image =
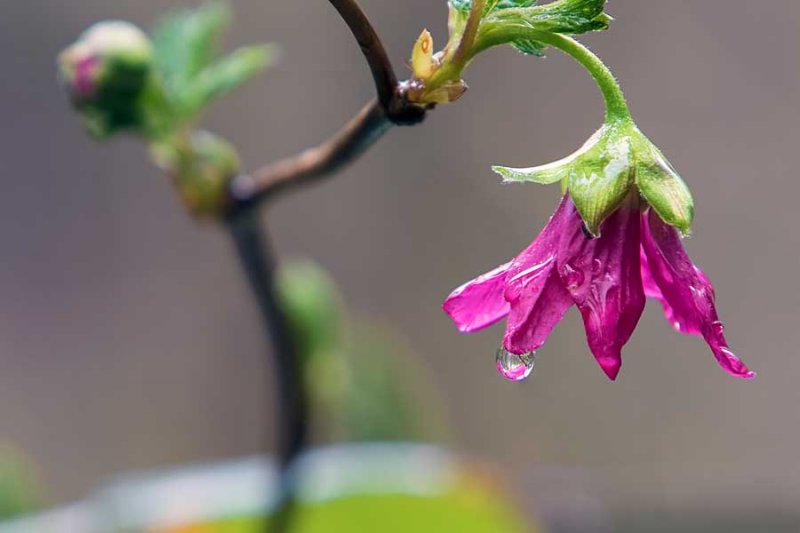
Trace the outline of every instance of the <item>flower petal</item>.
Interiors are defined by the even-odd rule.
[[[510,306],[503,296],[505,286],[506,272],[512,263],[507,263],[463,285],[452,292],[443,303],[443,309],[451,318],[461,332],[470,333],[490,326],[509,314]]]
[[[756,376],[731,351],[724,336],[722,324],[719,320],[715,306],[715,296],[713,288],[706,276],[692,262],[684,250],[677,230],[664,222],[653,209],[641,217],[642,235],[642,246],[647,258],[650,274],[662,293],[664,300],[672,311],[673,318],[680,323],[680,332],[702,335],[713,352],[720,365],[728,372],[736,377],[751,378]]]
[[[566,195],[542,232],[530,245],[511,261],[463,285],[451,293],[443,304],[443,309],[454,321],[461,332],[470,333],[490,326],[507,315],[512,307],[504,294],[506,290],[506,280],[512,280],[512,285],[517,288],[525,287],[524,279],[527,272],[538,263],[553,257],[561,217],[565,211],[568,200]]]
[[[504,340],[504,348],[513,354],[522,354],[536,351],[545,343],[551,331],[562,318],[573,302],[568,292],[564,289],[556,271],[556,251],[561,233],[570,224],[571,214],[574,210],[571,200],[565,194],[558,208],[536,240],[513,260],[507,274],[505,297],[512,307],[508,320]]]
[[[645,296],[651,298],[658,300],[662,307],[666,319],[675,331],[686,334],[690,334],[697,333],[690,330],[687,321],[682,321],[676,316],[675,311],[666,300],[661,290],[653,278],[644,249],[642,248],[640,252],[641,275]]]
[[[582,221],[576,210],[571,228],[563,234],[558,251],[558,272],[564,285],[582,314],[589,346],[599,364],[610,379],[615,380],[621,367],[621,350],[632,334],[644,309],[645,299],[639,263],[640,233],[638,199],[630,196],[624,204],[603,222],[600,238],[591,239],[585,236],[582,229]]]
[[[512,353],[519,354],[534,352],[544,344],[554,328],[573,304],[573,300],[563,285],[555,268],[555,261],[552,260],[534,276],[528,279],[526,286],[511,303],[511,311],[509,315],[503,344],[505,349]]]

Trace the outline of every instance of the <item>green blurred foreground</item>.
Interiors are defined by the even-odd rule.
[[[297,464],[294,473],[300,505],[296,517],[297,533],[378,531],[385,532],[413,532],[510,533],[536,530],[526,525],[508,492],[490,476],[470,466],[438,447],[418,444],[375,444],[330,447],[308,452]],[[246,533],[263,531],[262,518],[276,500],[277,475],[271,462],[260,459],[247,459],[228,463],[196,467],[167,473],[132,476],[102,490],[86,501],[69,507],[0,524],[0,533],[113,533]]]

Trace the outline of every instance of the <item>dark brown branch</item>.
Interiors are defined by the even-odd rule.
[[[329,0],[348,26],[359,45],[371,71],[375,84],[378,100],[385,109],[389,109],[395,97],[398,80],[383,44],[369,20],[359,5],[356,0]]]
[[[374,28],[355,0],[329,0],[345,21],[359,44],[372,73],[378,98],[368,104],[341,130],[332,138],[316,147],[266,166],[249,175],[238,176],[231,185],[229,215],[234,216],[243,211],[247,211],[269,198],[294,186],[310,183],[335,172],[361,155],[379,139],[392,125],[416,125],[424,120],[428,108],[408,102],[405,98],[405,84],[398,81],[383,45]]]
[[[325,143],[294,156],[278,161],[259,170],[249,176],[245,175],[237,177],[232,184],[231,193],[234,199],[236,211],[259,204],[263,200],[293,187],[312,182],[332,173],[358,157],[388,130],[392,124],[382,106],[375,100],[370,103],[336,135]]]

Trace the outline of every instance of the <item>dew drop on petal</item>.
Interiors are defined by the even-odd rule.
[[[567,263],[562,270],[562,278],[568,290],[575,291],[584,283],[585,277],[582,271],[576,269]]]
[[[536,352],[532,352],[525,354],[519,355],[511,353],[504,348],[500,348],[497,352],[496,357],[496,367],[501,376],[510,381],[517,382],[524,381],[530,377],[534,370]]]

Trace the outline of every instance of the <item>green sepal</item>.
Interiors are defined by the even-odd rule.
[[[624,133],[614,131],[615,125],[607,125],[602,129],[607,130],[596,143],[569,167],[568,190],[589,232],[595,236],[599,235],[599,228],[603,221],[617,209],[629,193],[634,184],[635,169],[632,163],[631,143],[629,137]]]
[[[659,150],[652,143],[647,150],[642,150],[642,154],[637,153],[636,176],[636,183],[641,194],[664,222],[675,227],[685,235],[690,233],[695,213],[694,203],[691,192],[686,184]]]
[[[543,165],[526,168],[515,168],[496,165],[492,167],[493,171],[503,177],[503,181],[507,183],[531,182],[546,185],[568,179],[575,168],[581,168],[581,164],[575,165],[578,160],[593,149],[601,139],[606,129],[601,127],[579,150],[560,160]]]

